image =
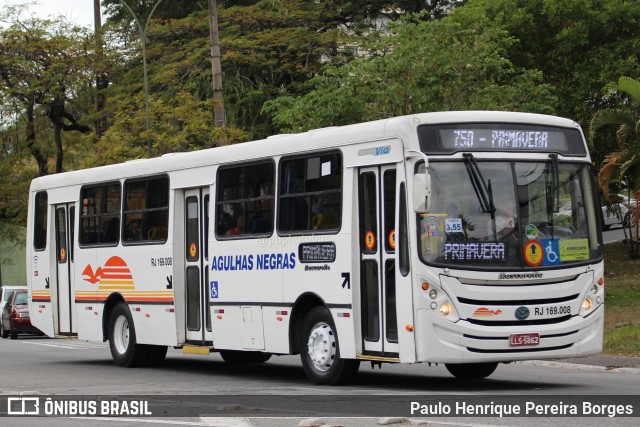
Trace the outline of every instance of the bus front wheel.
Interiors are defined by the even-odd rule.
[[[318,385],[333,385],[344,384],[354,379],[359,367],[359,360],[345,359],[340,358],[340,353],[336,329],[329,311],[323,307],[316,307],[309,312],[304,321],[303,332],[300,344],[300,352],[302,364],[307,377],[314,383]]]
[[[491,375],[497,367],[498,363],[468,363],[466,364],[445,364],[446,369],[454,376],[458,379],[465,380],[477,380],[485,378]]]
[[[109,324],[109,345],[113,360],[118,366],[127,367],[133,367],[145,365],[149,357],[150,350],[149,346],[138,344],[136,338],[136,334],[134,325],[130,311],[126,303],[120,301],[114,308],[111,314]]]

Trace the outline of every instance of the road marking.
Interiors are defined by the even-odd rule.
[[[99,349],[105,348],[108,346],[105,344],[90,344],[86,345],[78,344],[70,344],[65,345],[61,344],[52,344],[36,342],[28,341],[20,341],[24,344],[37,345],[65,349],[78,350]]]
[[[74,419],[105,421],[112,421],[118,423],[135,423],[162,424],[188,426],[213,427],[254,427],[246,418],[200,417],[198,421],[175,420],[175,419],[168,420],[158,419],[124,418],[95,417],[68,417]]]

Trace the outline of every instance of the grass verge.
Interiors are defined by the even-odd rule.
[[[604,352],[608,354],[640,357],[640,260],[631,260],[627,248],[620,242],[605,245],[605,315]]]

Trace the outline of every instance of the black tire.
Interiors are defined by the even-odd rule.
[[[119,302],[114,308],[111,314],[109,322],[109,342],[111,354],[114,361],[118,366],[127,367],[132,367],[145,366],[148,362],[149,355],[151,346],[138,344],[136,338],[135,328],[130,311],[127,304],[123,302]]]
[[[306,375],[316,385],[335,385],[346,384],[354,379],[359,367],[359,360],[341,358],[336,329],[330,313],[325,307],[316,307],[309,312],[305,318],[299,345],[302,364]]]
[[[228,363],[240,364],[259,363],[263,363],[267,361],[271,358],[271,354],[262,352],[254,351],[243,351],[225,350],[221,350],[220,354],[224,361]]]
[[[3,323],[0,320],[0,333],[2,338],[7,338],[9,335],[9,331],[4,329]]]
[[[463,380],[477,380],[485,378],[491,375],[497,367],[498,363],[491,362],[489,363],[479,363],[457,364],[445,364],[445,366],[450,373],[458,379]]]
[[[148,353],[147,359],[145,363],[146,366],[157,366],[162,364],[165,360],[168,348],[167,346],[153,345],[148,345],[149,355]]]
[[[10,334],[10,339],[13,340],[17,339],[18,335],[17,331],[11,330],[10,329],[9,336]]]

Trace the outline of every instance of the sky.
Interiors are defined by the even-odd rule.
[[[0,7],[4,8],[7,5],[15,4],[36,3],[28,9],[40,18],[46,18],[50,16],[57,16],[62,15],[75,24],[93,29],[93,0],[0,0]]]

